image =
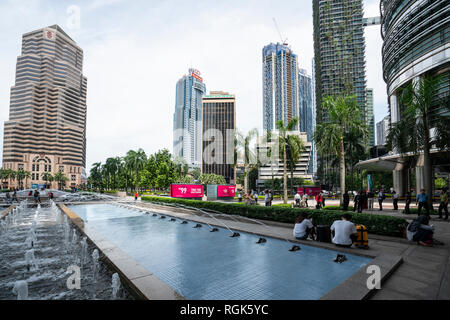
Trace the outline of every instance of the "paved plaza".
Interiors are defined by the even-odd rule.
[[[401,256],[402,262],[389,278],[382,284],[382,288],[369,298],[376,300],[423,300],[450,299],[450,222],[441,220],[434,216],[429,223],[435,226],[435,238],[442,241],[444,245],[429,247],[423,247],[411,242],[406,239],[369,234],[369,250],[353,248],[349,249],[349,253],[374,256],[389,255]],[[235,221],[227,218],[226,223],[230,228],[256,234],[295,241],[292,235],[293,224],[266,221],[257,221],[260,223],[253,223],[246,221]],[[215,225],[219,223],[212,218],[198,215],[193,211],[185,209],[174,208],[137,201],[135,205],[148,208],[186,219]],[[380,212],[376,206],[373,212],[367,211],[363,213],[389,215],[402,217],[409,221],[413,220],[417,215],[408,215],[401,214],[402,207],[400,203],[398,213],[391,209],[392,203],[387,201],[383,204],[386,209]],[[334,245],[309,241],[303,241],[303,243],[334,249]],[[328,200],[326,205],[337,205],[339,200]]]

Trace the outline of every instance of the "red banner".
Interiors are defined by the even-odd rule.
[[[319,187],[304,187],[306,188],[301,187],[303,188],[298,188],[298,191],[300,195],[307,194],[309,196],[315,196],[321,193],[321,188]]]
[[[220,198],[230,198],[230,197],[234,198],[235,196],[236,188],[235,186],[231,186],[219,185],[217,188],[217,197]]]
[[[197,185],[177,184],[173,184],[171,190],[171,197],[174,198],[202,198],[204,195],[204,190],[203,185]]]

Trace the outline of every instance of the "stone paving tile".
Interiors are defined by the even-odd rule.
[[[437,286],[433,286],[427,281],[424,282],[405,277],[397,273],[392,277],[382,286],[382,290],[380,294],[383,294],[383,289],[393,290],[396,291],[400,291],[412,296],[417,297],[421,299],[432,300],[436,299],[439,288]]]
[[[421,298],[411,296],[405,293],[398,292],[394,290],[390,290],[385,288],[382,288],[382,290],[376,292],[371,298],[371,300],[417,300]]]

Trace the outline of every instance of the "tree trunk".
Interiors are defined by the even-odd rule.
[[[135,192],[138,192],[138,184],[139,186],[138,179],[138,171],[136,168],[136,185]]]
[[[287,204],[288,202],[288,194],[287,190],[288,186],[287,181],[287,160],[286,147],[284,147],[283,156],[284,163],[283,166],[283,171],[284,169],[283,175],[283,179],[284,199],[284,204]]]
[[[247,193],[249,191],[248,188],[248,165],[246,164],[244,164],[244,193]]]
[[[344,143],[342,135],[341,134],[340,145],[340,149],[341,153],[340,158],[340,186],[341,192],[340,201],[340,205],[343,206],[343,196],[345,192],[346,188],[345,187],[345,154]]]
[[[424,139],[423,143],[424,147],[424,180],[425,190],[429,198],[428,205],[431,211],[433,209],[432,205],[433,201],[433,173],[431,160],[430,153],[430,144],[429,131],[426,114],[423,118],[424,124]]]

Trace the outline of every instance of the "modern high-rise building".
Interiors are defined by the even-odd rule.
[[[390,117],[388,116],[385,117],[385,118],[376,124],[377,136],[377,145],[381,146],[386,144],[386,139],[389,132],[390,121]]]
[[[365,116],[366,99],[365,56],[365,48],[363,24],[363,7],[362,0],[313,0],[314,45],[315,57],[315,78],[316,94],[317,124],[327,120],[327,115],[321,106],[323,97],[327,95],[356,95],[356,101],[361,110],[362,115]]]
[[[292,118],[298,117],[299,96],[298,91],[298,66],[297,55],[286,45],[278,43],[276,44],[271,43],[263,48],[262,59],[263,57],[263,131],[272,131],[276,130],[276,123],[282,119],[286,125]]]
[[[369,134],[369,147],[371,147],[375,146],[375,133],[374,112],[374,105],[373,90],[374,89],[368,88],[366,92],[367,98],[366,117]]]
[[[176,88],[176,101],[173,125],[173,150],[175,158],[181,157],[187,162],[190,167],[200,167],[202,154],[202,98],[206,91],[206,87],[199,71],[194,69],[190,69],[188,75],[183,76],[178,82]]]
[[[312,83],[311,78],[304,69],[299,69],[299,114],[300,132],[306,132],[308,141],[312,140],[313,131],[312,98]]]
[[[312,142],[313,134],[314,130],[313,113],[313,109],[312,80],[311,78],[304,69],[299,69],[299,117],[300,131],[307,133],[307,142]],[[308,169],[308,173],[312,174],[314,171],[314,150],[312,147],[311,154],[311,160]]]
[[[215,174],[223,176],[227,183],[235,183],[235,170],[233,166],[234,160],[234,139],[236,131],[236,103],[235,96],[231,95],[227,92],[217,91],[212,91],[209,95],[203,96],[203,108],[202,112],[203,124],[203,138],[202,174]]]
[[[316,120],[317,111],[316,106],[316,98],[315,67],[315,60],[313,57],[312,62],[312,93],[312,115],[313,129],[313,133],[315,132],[317,123]],[[317,172],[317,152],[315,142],[313,138],[312,143],[312,153],[311,157],[312,161],[312,171],[315,175]]]
[[[31,179],[25,179],[29,184],[18,186],[16,180],[11,187],[20,187],[41,186],[46,183],[43,177],[44,173],[54,174],[58,172],[64,173],[69,180],[68,184],[73,187],[80,185],[85,178],[86,156],[86,120],[87,108],[86,104],[87,78],[83,76],[83,50],[57,25],[48,27],[24,34],[22,38],[22,53],[17,59],[15,83],[11,90],[11,96],[9,120],[5,122],[4,132],[3,163],[3,169],[22,170],[31,172]]]

